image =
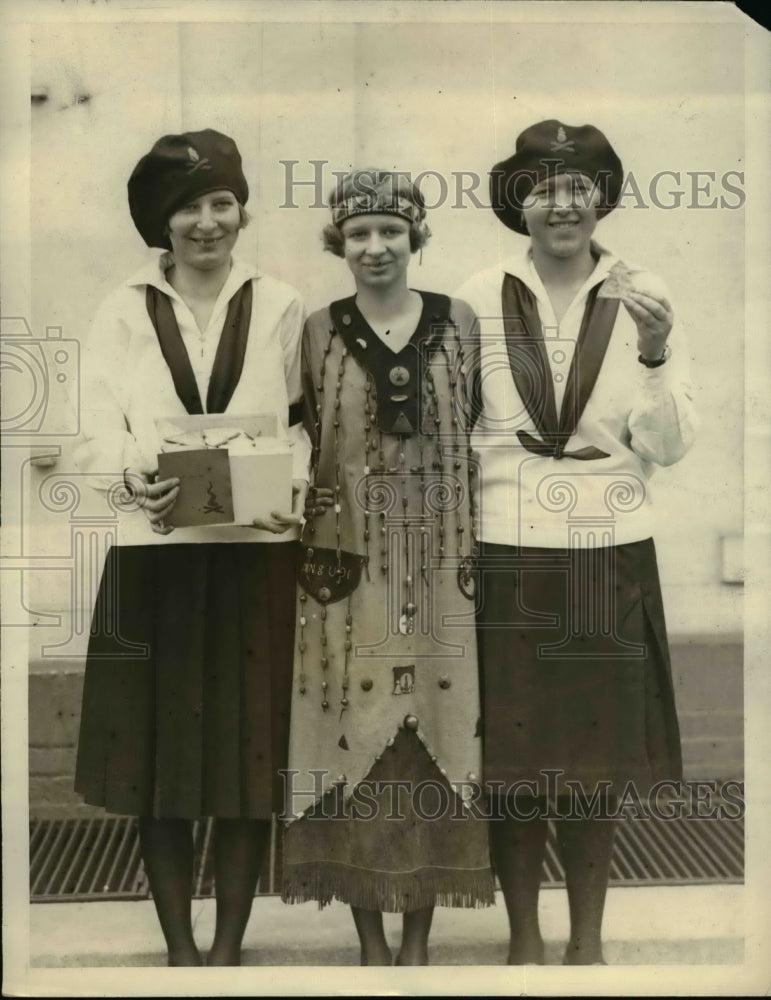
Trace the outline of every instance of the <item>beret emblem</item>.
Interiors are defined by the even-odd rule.
[[[575,140],[568,140],[564,129],[561,125],[557,132],[556,141],[551,141],[551,150],[554,152],[562,151],[566,152],[575,153]]]
[[[211,166],[208,158],[203,158],[203,160],[193,146],[188,146],[187,149],[188,157],[190,162],[188,166],[188,173],[193,173],[195,170],[200,169],[210,170]]]

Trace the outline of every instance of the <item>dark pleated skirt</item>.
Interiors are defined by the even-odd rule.
[[[649,540],[592,550],[565,550],[484,544],[481,549],[478,630],[484,725],[485,780],[502,782],[506,792],[517,782],[534,782],[537,795],[566,794],[570,788],[561,784],[569,778],[591,793],[601,781],[612,795],[622,792],[631,780],[641,798],[657,780],[682,778],[680,742],[662,600],[653,541]]]
[[[108,553],[95,606],[87,659],[76,769],[75,787],[88,803],[125,815],[192,818],[203,816],[264,818],[281,809],[282,780],[278,770],[286,767],[293,650],[296,542],[264,544],[193,544],[114,547]]]

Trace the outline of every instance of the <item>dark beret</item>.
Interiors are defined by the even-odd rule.
[[[166,231],[166,223],[177,208],[202,194],[215,190],[224,189],[231,190],[241,205],[246,203],[249,192],[237,146],[228,136],[211,129],[164,136],[155,143],[149,153],[142,157],[134,169],[128,181],[128,197],[131,216],[140,234],[148,246],[172,249]]]
[[[569,126],[554,119],[535,124],[518,135],[513,155],[495,165],[490,172],[491,205],[499,220],[509,228],[523,235],[528,234],[522,223],[521,212],[527,196],[534,186],[547,177],[563,173],[584,173],[596,183],[602,195],[602,204],[597,211],[598,219],[609,213],[618,201],[623,181],[623,174],[621,161],[603,133],[593,125]]]

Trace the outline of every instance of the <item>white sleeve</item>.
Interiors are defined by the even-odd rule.
[[[125,380],[130,377],[126,364],[130,339],[130,329],[119,317],[113,303],[109,299],[99,310],[93,324],[83,353],[81,375],[82,381],[80,429],[74,448],[74,458],[79,469],[90,476],[91,484],[95,489],[106,490],[123,478],[124,470],[131,467],[149,475],[153,470],[142,468],[142,459],[136,441],[129,428],[123,402]]]
[[[688,343],[684,331],[676,319],[667,342],[671,350],[671,357],[662,365],[651,369],[640,363],[636,396],[628,421],[632,450],[643,460],[662,466],[672,465],[682,458],[693,444],[698,426],[698,420],[693,403],[693,392],[690,374]],[[659,282],[659,288],[666,294],[663,284]]]
[[[295,422],[290,421],[288,436],[292,451],[293,479],[308,481],[311,450],[311,443],[302,421],[301,348],[303,327],[305,322],[305,309],[299,297],[295,297],[283,314],[280,324],[280,339],[283,351],[286,386],[290,412],[297,411]]]

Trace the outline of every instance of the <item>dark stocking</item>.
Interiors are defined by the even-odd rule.
[[[392,965],[392,956],[385,937],[382,912],[370,910],[352,906],[351,910],[360,942],[361,950],[361,957],[360,964],[364,966],[373,965],[388,966]]]
[[[538,902],[547,832],[547,821],[539,818],[528,820],[516,819],[507,814],[506,818],[493,819],[491,823],[491,842],[494,866],[505,899],[510,927],[509,965],[544,964],[544,947],[540,932],[538,918]],[[525,816],[529,810],[523,808]]]
[[[612,854],[616,823],[610,820],[592,819],[583,820],[565,819],[556,823],[557,837],[565,871],[570,913],[571,933],[564,960],[566,964],[591,964],[602,963],[601,928]]]
[[[192,966],[203,964],[193,937],[191,915],[193,860],[192,824],[190,820],[141,817],[139,821],[140,844],[145,869],[168,952],[168,965],[173,966]]]
[[[415,965],[428,965],[428,940],[434,911],[434,907],[426,907],[404,913],[403,918],[402,945],[394,963],[402,966]]]
[[[216,923],[214,940],[207,959],[208,966],[240,966],[242,940],[251,911],[258,879],[270,834],[270,821],[243,819],[216,819],[214,827],[214,870],[216,894]]]

